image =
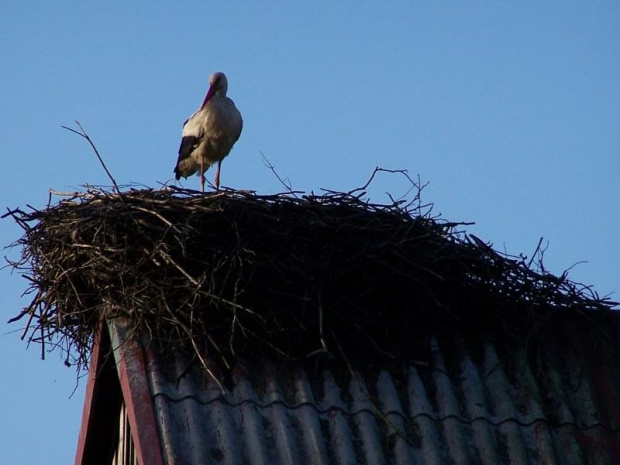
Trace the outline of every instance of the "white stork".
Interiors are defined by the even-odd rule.
[[[228,155],[232,147],[240,136],[243,124],[242,118],[233,101],[226,96],[228,85],[226,75],[221,72],[215,72],[209,78],[210,87],[201,106],[183,125],[182,138],[179,150],[179,156],[174,171],[177,181],[181,176],[186,178],[197,172],[201,179],[202,192],[204,192],[205,178],[204,173],[214,162],[218,163],[214,181],[216,189],[219,189],[221,164],[223,159]]]

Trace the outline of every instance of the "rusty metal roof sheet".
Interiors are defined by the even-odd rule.
[[[490,340],[462,343],[431,341],[428,359],[395,369],[316,369],[294,364],[281,365],[265,360],[240,363],[234,367],[225,392],[203,369],[191,368],[182,355],[162,357],[152,347],[146,350],[145,361],[165,462],[169,464],[477,464],[620,464],[620,374],[616,361],[620,351],[604,349],[592,334],[581,335],[576,327],[567,327],[566,332],[547,342],[533,355],[520,348],[508,353]],[[606,329],[607,336],[620,335],[618,328]]]

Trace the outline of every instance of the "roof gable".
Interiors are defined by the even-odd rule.
[[[110,465],[115,445],[118,439],[118,415],[122,401],[122,395],[109,338],[105,325],[100,325],[100,329],[96,333],[93,344],[93,348],[82,417],[82,424],[79,436],[75,464]]]
[[[106,465],[110,464],[119,440],[118,421],[121,414],[121,404],[125,406],[133,446],[139,464],[159,465],[163,463],[157,423],[154,416],[153,402],[149,391],[143,352],[142,344],[127,337],[123,325],[117,322],[111,322],[107,325],[101,325],[96,335],[88,383],[82,423],[75,463],[76,465],[97,464]]]

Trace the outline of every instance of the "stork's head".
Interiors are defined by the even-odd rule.
[[[226,96],[227,90],[227,79],[224,73],[220,72],[214,72],[210,77],[209,82],[210,86],[203,103],[203,107],[208,103],[211,98],[215,95],[223,97]]]

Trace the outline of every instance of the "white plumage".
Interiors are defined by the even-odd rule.
[[[205,177],[204,173],[214,162],[218,164],[214,182],[216,189],[219,189],[221,164],[241,134],[243,123],[242,118],[233,101],[226,96],[228,85],[225,73],[217,72],[212,74],[209,81],[210,87],[200,108],[184,123],[178,160],[174,171],[177,181],[181,177],[187,178],[197,172],[200,177],[202,190],[204,192]]]

